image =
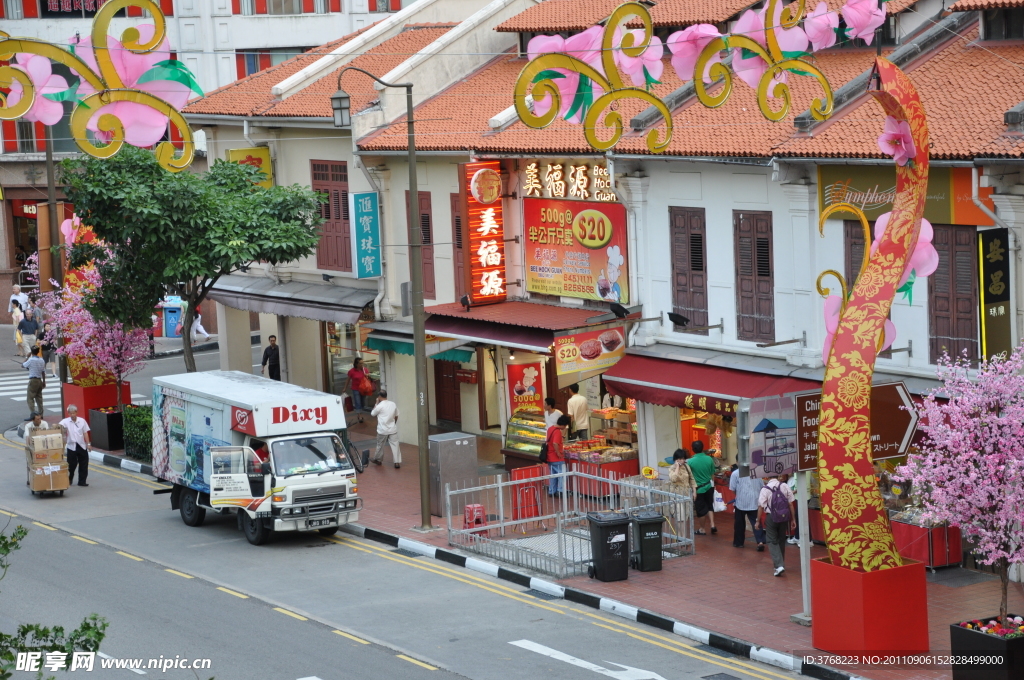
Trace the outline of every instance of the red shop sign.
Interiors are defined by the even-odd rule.
[[[467,288],[471,304],[480,305],[506,301],[507,296],[502,197],[500,167],[498,160],[464,164],[460,180],[462,197],[467,224],[465,240],[468,244],[467,256],[470,265],[467,269],[469,279]]]

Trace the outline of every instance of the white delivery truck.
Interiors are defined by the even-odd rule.
[[[274,531],[318,531],[324,535],[334,534],[342,524],[356,521],[361,504],[351,457],[354,450],[343,435],[346,425],[343,403],[340,397],[237,371],[208,371],[153,378],[153,476],[171,483],[171,503],[187,526],[200,526],[208,510],[224,514],[235,513],[249,543],[262,545]]]

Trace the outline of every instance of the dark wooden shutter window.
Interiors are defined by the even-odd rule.
[[[706,233],[705,210],[698,208],[670,207],[671,239],[673,274],[673,311],[689,319],[689,326],[708,326],[706,254],[705,238]],[[674,330],[681,331],[686,327],[674,326]],[[707,335],[708,331],[697,331],[698,334]]]
[[[465,266],[465,252],[463,246],[463,219],[461,211],[461,195],[453,192],[450,196],[453,238],[453,255],[455,283],[455,295],[458,300],[467,293]]]
[[[312,188],[316,191],[326,194],[326,200],[320,204],[321,215],[325,220],[321,227],[321,238],[317,248],[317,266],[322,269],[348,272],[352,272],[352,248],[349,215],[347,166],[346,162],[311,160]]]
[[[422,261],[423,285],[423,293],[425,298],[430,299],[436,298],[433,238],[433,228],[431,202],[431,193],[427,191],[420,191],[418,198],[418,221],[421,231],[423,248],[421,249]],[[409,203],[409,192],[406,191],[407,210]]]
[[[953,358],[960,357],[965,350],[968,358],[975,362],[978,357],[978,324],[977,311],[979,304],[977,262],[977,232],[974,226],[934,225],[934,244],[939,256],[939,263],[935,272],[928,278],[930,353],[930,362],[935,364],[945,351]]]
[[[863,228],[860,222],[855,220],[845,220],[844,225],[845,253],[845,269],[844,274],[848,288],[851,291],[859,274],[862,262],[865,245]]]
[[[741,340],[757,342],[775,342],[774,318],[774,297],[772,215],[768,212],[744,212],[734,211],[737,305],[737,337]]]

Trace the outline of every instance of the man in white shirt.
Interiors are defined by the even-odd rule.
[[[31,415],[31,421],[24,426],[24,433],[23,437],[27,446],[28,444],[33,432],[36,430],[44,430],[49,429],[48,423],[42,419],[42,414],[38,412],[33,412]]]
[[[571,417],[576,440],[585,440],[589,438],[589,411],[587,398],[579,394],[579,385],[575,383],[569,387],[572,394],[567,403],[567,409],[570,419]]]
[[[19,285],[14,285],[12,288],[12,293],[9,299],[8,312],[10,314],[13,308],[12,301],[18,301],[23,311],[29,308],[29,298],[27,294],[23,293]]]
[[[381,388],[371,415],[378,418],[377,435],[377,443],[373,461],[377,465],[381,465],[384,455],[384,447],[389,444],[391,448],[395,469],[401,468],[401,453],[399,444],[397,423],[399,412],[397,405],[393,402],[388,400],[386,390]]]
[[[557,424],[558,418],[564,414],[555,408],[556,402],[553,397],[547,397],[544,402],[545,431],[551,427]]]
[[[66,455],[68,463],[69,479],[69,485],[73,482],[76,469],[79,469],[79,478],[78,485],[84,487],[89,486],[87,482],[89,455],[89,449],[91,445],[90,425],[84,420],[78,417],[78,409],[76,405],[72,404],[67,407],[68,417],[60,421],[59,425],[64,430],[66,445]]]

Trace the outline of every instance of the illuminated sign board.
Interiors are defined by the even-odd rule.
[[[500,164],[497,160],[464,164],[461,176],[462,196],[467,227],[464,231],[468,245],[466,256],[470,266],[466,268],[469,278],[467,289],[471,304],[478,305],[505,301],[507,297],[506,273]]]

